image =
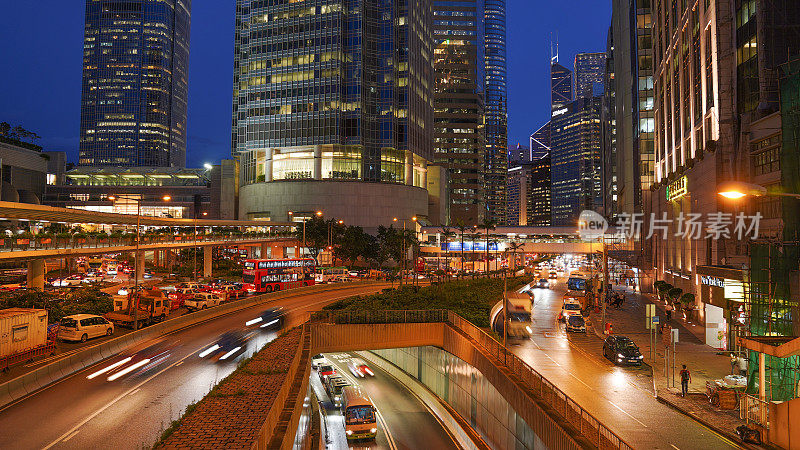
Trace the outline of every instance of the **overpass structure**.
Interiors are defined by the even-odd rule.
[[[43,239],[34,234],[16,235],[10,232],[0,239],[0,262],[27,261],[28,267],[27,284],[29,288],[44,288],[45,259],[65,259],[109,253],[133,252],[136,256],[137,274],[142,275],[144,271],[145,252],[152,252],[153,261],[158,265],[163,262],[169,265],[173,251],[188,248],[204,248],[204,276],[211,276],[212,251],[214,247],[225,246],[247,247],[252,257],[258,247],[262,256],[271,252],[271,257],[286,257],[286,249],[292,247],[299,253],[299,243],[296,238],[286,236],[286,232],[294,229],[298,223],[289,222],[192,219],[140,216],[129,214],[119,214],[0,201],[0,221],[15,223],[21,229],[27,226],[32,233],[40,227],[55,223],[67,226],[98,226],[147,229],[179,229],[185,231],[166,234],[133,234],[116,237],[111,236],[59,237],[49,236]]]
[[[486,333],[451,311],[430,310],[426,311],[324,311],[313,314],[310,321],[304,324],[302,345],[298,348],[288,377],[267,420],[262,426],[254,448],[289,448],[297,436],[301,410],[306,397],[311,370],[309,363],[310,356],[319,353],[370,350],[401,368],[407,367],[413,377],[423,382],[428,380],[430,389],[446,402],[496,447],[575,449],[581,448],[628,449],[632,447],[572,399]],[[431,364],[405,358],[393,359],[388,350],[400,348],[426,349],[438,352]],[[450,374],[430,373],[448,355],[464,363],[450,369]]]

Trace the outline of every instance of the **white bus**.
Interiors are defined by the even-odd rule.
[[[342,281],[349,281],[349,272],[347,268],[343,267],[317,267],[317,273],[315,273],[315,282],[319,284],[320,283],[326,283]]]
[[[371,400],[367,394],[363,392],[361,388],[357,386],[345,386],[342,392],[341,399],[341,407],[344,418],[345,432],[347,441],[363,439],[374,440],[377,434],[378,428],[376,417],[376,411]]]

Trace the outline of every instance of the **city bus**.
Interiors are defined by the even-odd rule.
[[[587,289],[587,282],[590,277],[587,273],[580,271],[575,271],[569,275],[567,282],[567,289],[572,291],[576,291],[580,292],[585,293]]]
[[[344,267],[319,267],[315,276],[315,281],[318,283],[325,283],[343,281],[347,281],[349,278],[349,270]]]
[[[247,291],[252,292],[271,292],[315,284],[314,273],[316,264],[313,258],[290,258],[288,259],[249,259],[244,261],[243,282]]]
[[[345,386],[342,392],[341,399],[341,408],[344,418],[345,433],[348,441],[362,439],[375,439],[377,433],[378,427],[376,419],[376,410],[369,396],[358,386]]]

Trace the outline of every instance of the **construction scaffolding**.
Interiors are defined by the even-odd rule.
[[[800,272],[800,242],[753,241],[750,245],[750,256],[751,264],[749,280],[745,284],[745,300],[743,321],[746,332],[753,336],[781,336],[794,337],[798,336],[798,313],[800,305],[798,287],[798,276]],[[800,357],[796,356],[781,358],[765,355],[766,386],[767,400],[776,401],[786,401],[797,397],[798,381],[800,381]],[[749,356],[748,381],[748,392],[757,396],[759,389],[757,383],[758,379],[759,353],[751,351]]]

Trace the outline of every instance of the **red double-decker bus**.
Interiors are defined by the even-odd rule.
[[[316,263],[314,259],[308,258],[299,258],[295,259],[249,259],[244,261],[243,280],[246,289],[250,292],[271,292],[315,284],[314,275]]]

